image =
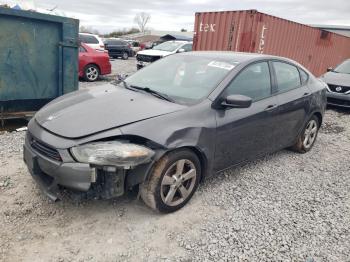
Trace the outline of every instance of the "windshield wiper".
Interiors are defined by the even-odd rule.
[[[136,91],[143,91],[161,99],[174,103],[175,103],[175,101],[167,95],[151,89],[147,87],[141,87],[133,85],[129,85],[125,80],[120,80],[121,83],[123,83],[124,87],[129,90]]]
[[[141,87],[133,85],[128,86],[133,89],[144,91],[148,93],[153,95],[154,96],[167,101],[174,103],[175,101],[167,95],[151,89],[147,87]]]

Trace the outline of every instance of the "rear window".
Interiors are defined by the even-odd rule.
[[[278,88],[280,92],[284,92],[297,88],[301,86],[301,81],[299,72],[298,68],[294,66],[287,63],[281,62],[273,62],[274,67],[275,69]]]
[[[79,35],[79,38],[81,42],[89,44],[99,44],[99,43],[98,39],[94,36],[90,35]]]

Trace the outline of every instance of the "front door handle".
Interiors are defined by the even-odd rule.
[[[268,105],[265,110],[266,111],[270,111],[275,109],[276,107],[277,109],[277,104],[271,104],[273,105]]]

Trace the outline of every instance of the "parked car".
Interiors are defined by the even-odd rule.
[[[326,85],[297,63],[284,58],[263,55],[226,52],[191,52],[168,56],[137,72],[121,82],[75,92],[61,97],[45,106],[29,123],[24,148],[24,159],[33,177],[51,199],[56,199],[60,188],[68,188],[105,198],[110,198],[122,195],[127,189],[138,186],[143,200],[149,207],[162,212],[173,212],[184,206],[192,197],[201,181],[209,175],[282,149],[291,147],[298,152],[306,153],[314,146],[326,106]]]
[[[84,79],[90,82],[96,81],[100,75],[106,75],[111,73],[111,64],[109,60],[109,55],[104,52],[100,52],[88,46],[87,44],[81,43],[79,50],[79,77]]]
[[[141,46],[140,42],[133,40],[126,40],[126,43],[127,41],[130,45],[132,50],[133,50],[134,54],[139,53],[137,52],[141,51]]]
[[[346,60],[333,69],[334,68],[330,68],[326,71],[329,71],[320,78],[327,83],[328,87],[327,88],[327,103],[330,105],[342,107],[346,108],[350,108],[350,59]]]
[[[99,36],[93,34],[85,33],[79,33],[79,38],[80,42],[84,43],[90,47],[96,50],[103,51],[105,50],[104,44],[102,40]]]
[[[162,43],[153,47],[153,49],[145,50],[141,51],[136,55],[137,63],[137,68],[138,70],[161,58],[172,54],[192,51],[192,47],[193,43],[192,42],[184,41],[168,41],[163,43]]]
[[[110,38],[112,39],[106,39],[104,43],[105,44],[105,48],[108,50],[109,56],[113,58],[117,58],[121,57],[123,60],[127,60],[130,57],[134,56],[134,52],[131,47],[131,44],[121,39],[114,39]]]

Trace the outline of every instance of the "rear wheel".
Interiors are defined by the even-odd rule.
[[[93,82],[97,80],[99,78],[100,72],[99,68],[95,65],[90,64],[85,67],[84,74],[84,78],[86,81]]]
[[[158,161],[155,165],[148,180],[141,184],[140,187],[141,196],[146,205],[157,211],[165,213],[173,212],[183,207],[190,200],[197,189],[201,174],[201,166],[198,158],[191,150],[178,150],[168,154]]]
[[[319,128],[320,126],[318,118],[314,115],[307,123],[303,130],[299,136],[296,143],[292,148],[293,150],[298,152],[301,153],[305,153],[311,150],[316,140],[318,133]]]
[[[122,54],[122,58],[123,60],[127,60],[129,58],[129,54],[127,52],[123,52]]]

